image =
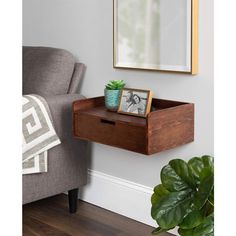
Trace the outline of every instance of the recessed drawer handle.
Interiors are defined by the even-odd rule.
[[[99,120],[102,122],[100,123],[110,124],[111,125],[115,125],[115,122],[113,121],[108,120],[104,119]]]

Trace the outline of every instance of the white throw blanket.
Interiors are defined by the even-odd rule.
[[[21,99],[23,100],[22,109],[23,114],[22,121],[23,146],[22,149],[23,154],[22,156],[23,174],[30,174],[34,173],[47,172],[47,150],[61,143],[55,131],[53,126],[49,108],[45,99],[37,95],[26,95]]]

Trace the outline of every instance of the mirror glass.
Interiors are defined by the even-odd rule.
[[[191,73],[192,33],[192,0],[114,0],[114,68],[125,68],[142,69],[157,70],[172,71],[187,72]]]

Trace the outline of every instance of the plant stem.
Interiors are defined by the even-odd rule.
[[[208,199],[207,200],[214,208],[214,204]]]

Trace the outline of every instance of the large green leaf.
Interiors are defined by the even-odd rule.
[[[204,218],[202,214],[199,210],[196,210],[189,213],[189,214],[185,216],[182,222],[182,223],[179,224],[179,227],[183,229],[191,229],[199,225],[203,222]]]
[[[154,193],[152,194],[151,201],[152,205],[154,205],[158,203],[162,197],[168,194],[169,192],[170,191],[166,190],[162,184],[158,185],[154,188]]]
[[[194,228],[190,229],[183,229],[179,228],[178,233],[182,236],[214,236],[214,219],[213,215],[209,215],[211,216],[206,217],[201,224]]]
[[[206,155],[204,155],[203,157],[202,155],[202,160],[204,164],[204,167],[209,168],[212,170],[212,174],[214,170],[214,158],[210,156]]]
[[[199,187],[198,191],[195,196],[194,203],[194,207],[195,205],[196,209],[201,209],[207,201],[213,189],[214,181],[214,176],[212,175],[210,176],[208,176],[201,181]]]
[[[164,187],[168,190],[172,192],[185,190],[190,188],[194,189],[195,188],[195,184],[193,176],[186,162],[180,159],[176,159],[171,161],[170,160],[169,164],[162,168],[161,175],[161,180]]]
[[[203,168],[204,168],[204,164],[201,158],[199,157],[195,157],[193,158],[188,161],[188,165],[192,173],[197,181],[197,184],[200,184],[200,174]]]
[[[200,174],[200,182],[209,177],[209,176],[213,176],[213,174],[212,170],[208,167],[204,167]]]
[[[192,236],[214,236],[214,219],[213,215],[209,215],[211,216],[206,217],[203,222],[203,223],[198,226],[195,228],[194,228]]]
[[[201,180],[205,178],[207,176],[214,174],[214,168],[213,157],[205,155],[206,156],[199,157],[195,157],[191,159],[188,161],[188,165],[191,171],[191,172],[196,180],[197,184],[198,185],[199,185]]]
[[[151,212],[152,218],[156,220],[159,226],[164,229],[168,229],[176,226],[180,223],[181,223],[189,208],[193,197],[190,190],[186,190],[184,191],[176,192],[172,192],[163,197],[157,204],[152,206]]]
[[[182,236],[193,236],[193,229],[183,229],[179,228],[178,231],[178,233]]]

